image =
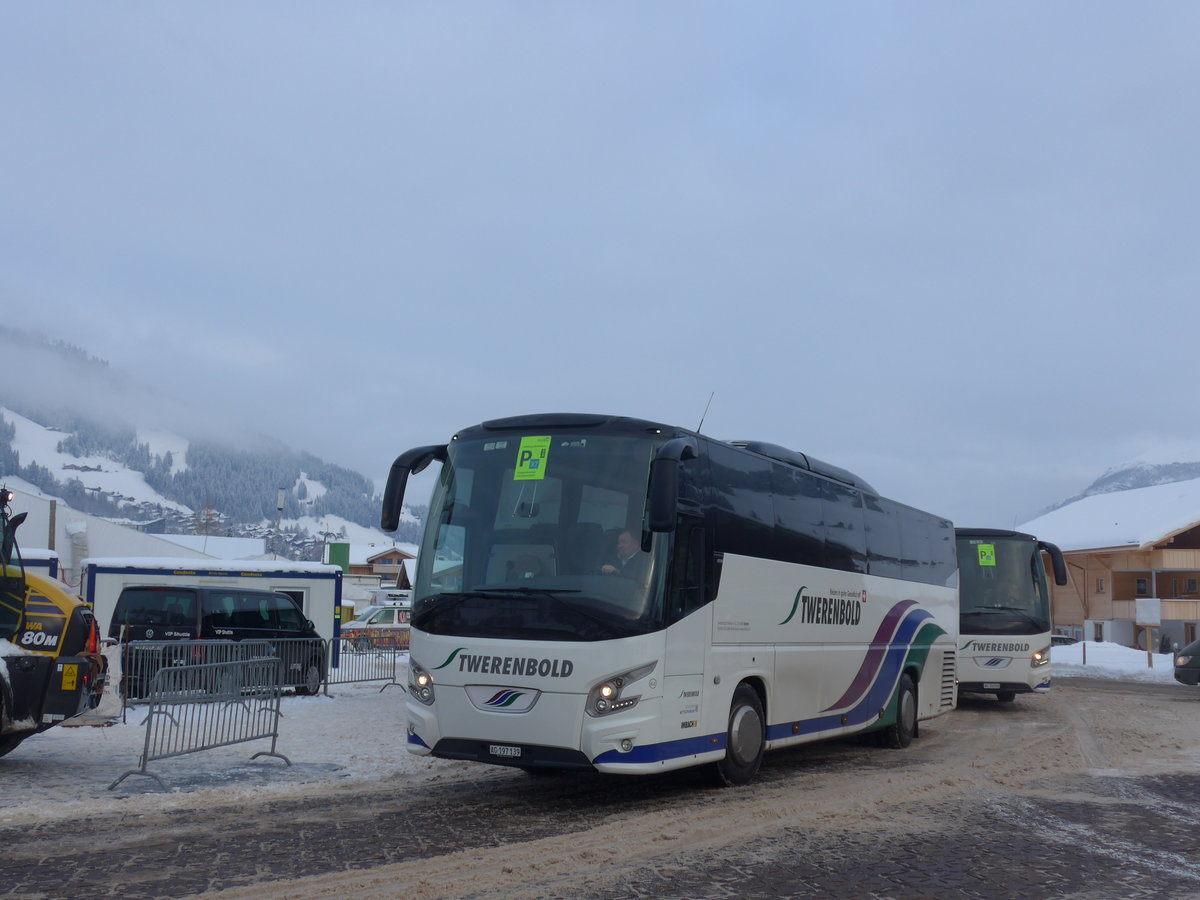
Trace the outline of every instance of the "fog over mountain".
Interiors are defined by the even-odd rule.
[[[81,511],[168,533],[203,533],[272,538],[277,517],[282,527],[277,549],[296,558],[319,558],[322,541],[332,535],[344,538],[350,525],[361,540],[361,529],[377,530],[380,504],[369,478],[257,433],[230,416],[192,409],[132,379],[78,347],[0,326],[0,349],[9,365],[9,377],[0,381],[0,478],[19,479]],[[420,522],[408,516],[394,536],[376,532],[380,541],[416,542]],[[276,508],[280,489],[284,500],[282,512]]]
[[[165,531],[179,533],[202,531],[269,538],[275,523],[277,490],[285,489],[285,507],[280,517],[293,555],[312,557],[323,533],[340,533],[348,523],[375,532],[371,540],[419,541],[419,515],[406,517],[395,536],[377,532],[380,501],[370,479],[255,431],[249,418],[261,402],[250,397],[236,410],[196,408],[136,380],[80,347],[0,325],[0,347],[9,374],[0,384],[0,478],[19,478],[85,512],[144,525],[162,518]],[[1200,450],[1188,444],[1169,444],[1137,460],[1112,466],[1077,494],[1045,504],[1038,516],[1092,495],[1200,478]],[[32,441],[17,442],[13,420],[17,415],[55,434]],[[122,473],[135,473],[132,483]]]

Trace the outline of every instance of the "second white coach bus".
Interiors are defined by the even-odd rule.
[[[1012,702],[1019,693],[1045,693],[1051,688],[1051,606],[1043,553],[1050,558],[1057,585],[1065,585],[1068,579],[1063,556],[1058,546],[1022,532],[996,529],[960,528],[956,530],[960,578],[959,692],[994,694],[1000,702]]]
[[[484,422],[455,434],[448,444],[414,448],[394,461],[384,498],[382,528],[396,530],[408,476],[436,460],[442,464],[421,543],[413,592],[407,741],[413,753],[515,766],[531,771],[568,767],[638,775],[712,763],[726,784],[744,783],[754,776],[765,750],[873,730],[885,746],[907,747],[922,720],[952,710],[956,704],[957,574],[952,523],[883,498],[855,475],[779,446],[754,442],[723,442],[682,429],[638,419],[575,414],[543,414]]]

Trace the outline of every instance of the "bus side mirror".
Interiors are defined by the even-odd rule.
[[[1049,542],[1038,540],[1038,548],[1046,553],[1050,556],[1055,583],[1060,586],[1068,584],[1068,576],[1063,555],[1059,547]]]
[[[651,464],[648,494],[649,504],[649,531],[666,533],[674,530],[677,518],[679,471],[680,460],[696,458],[696,446],[690,438],[676,438],[662,445]]]
[[[381,529],[387,532],[393,532],[398,528],[408,476],[422,471],[434,460],[445,462],[447,458],[447,445],[430,445],[409,450],[397,457],[390,470],[383,498],[381,518]]]

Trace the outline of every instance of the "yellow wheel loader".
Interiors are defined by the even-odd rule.
[[[14,750],[23,740],[94,707],[99,701],[105,681],[106,661],[100,650],[98,629],[90,608],[55,580],[25,571],[16,540],[16,528],[26,519],[26,513],[11,515],[12,491],[0,487],[0,757]]]

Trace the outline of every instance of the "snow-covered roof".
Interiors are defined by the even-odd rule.
[[[398,545],[393,546],[378,550],[370,554],[367,558],[367,562],[372,562],[387,554],[401,554],[397,558],[411,557],[416,555],[414,551]]]
[[[1064,551],[1120,547],[1143,548],[1200,523],[1200,478],[1141,488],[1089,496],[1020,525],[1018,529],[1056,544]]]
[[[394,544],[374,543],[363,544],[357,543],[351,543],[349,547],[349,564],[359,566],[368,565],[371,558],[383,552],[398,549],[415,556],[417,552],[417,545],[401,543]]]
[[[212,571],[297,572],[310,572],[326,574],[341,571],[340,566],[304,561],[294,561],[285,559],[267,560],[221,560],[211,559],[152,557],[111,557],[107,558],[86,558],[81,563],[81,567],[93,565],[103,568],[144,568],[160,570]]]

